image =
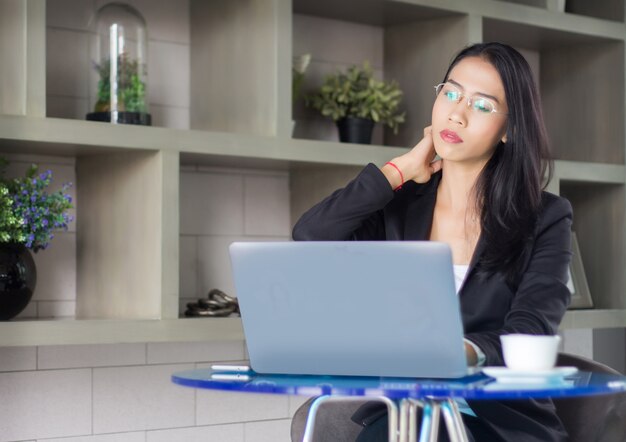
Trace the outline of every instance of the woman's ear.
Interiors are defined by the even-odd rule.
[[[501,138],[502,143],[506,144],[507,140],[507,138],[506,133],[502,138],[502,140]]]

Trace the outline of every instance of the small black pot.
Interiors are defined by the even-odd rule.
[[[364,144],[371,144],[372,133],[374,125],[374,121],[370,119],[351,117],[349,116],[337,121],[337,125],[339,132],[339,138],[341,142]]]
[[[37,278],[36,267],[32,256],[29,251],[23,244],[7,243],[2,243],[0,246],[0,320],[8,320],[19,314],[27,306],[31,299],[35,289]]]
[[[135,112],[118,112],[118,118],[117,122],[121,124],[127,124],[142,125],[151,126],[151,115],[147,113]],[[111,112],[93,112],[86,115],[86,119],[90,121],[111,122]]]

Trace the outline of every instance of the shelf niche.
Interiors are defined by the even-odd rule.
[[[440,82],[454,54],[471,41],[471,17],[462,13],[394,2],[368,1],[362,3],[324,2],[294,1],[293,12],[311,19],[329,19],[343,21],[351,25],[368,25],[380,29],[382,36],[382,56],[375,54],[382,62],[381,66],[372,66],[382,70],[383,80],[396,80],[404,93],[401,108],[406,111],[406,122],[400,126],[398,134],[387,128],[376,126],[373,142],[388,146],[413,146],[423,135],[423,129],[430,124],[434,93],[433,86]],[[346,54],[365,53],[359,46],[363,44],[357,37],[351,39],[350,26],[346,26],[346,31],[341,35],[342,41],[336,42],[338,25],[330,25],[332,29],[324,29],[328,21],[320,20],[320,29],[314,42],[298,40],[303,34],[311,40],[311,30],[300,31],[296,26],[302,23],[311,24],[311,20],[294,20],[293,32],[295,57],[311,51],[312,61],[303,86],[303,93],[311,93],[321,86],[324,74],[341,70],[352,64],[362,64],[365,60],[346,59]],[[331,140],[337,138],[335,129],[329,119],[322,119],[317,112],[298,103],[294,107],[293,114],[299,124],[310,124],[314,126],[309,130],[296,128],[296,137],[311,138],[320,133],[319,126],[325,125],[321,132]],[[350,5],[355,12],[349,20]]]
[[[623,269],[625,241],[625,193],[623,184],[609,184],[585,183],[570,181],[560,181],[560,194],[571,202],[573,209],[573,230],[577,235],[584,268],[595,309],[626,309],[626,277]]]
[[[603,0],[599,1],[579,0],[566,0],[565,8],[565,12],[613,21],[624,22],[624,0]]]

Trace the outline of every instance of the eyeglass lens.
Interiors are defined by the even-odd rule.
[[[448,83],[444,83],[436,86],[436,92],[437,96],[441,96],[451,103],[459,103],[464,97],[463,93],[454,86]],[[483,97],[477,96],[472,97],[467,97],[467,106],[473,111],[479,113],[491,113],[495,111],[495,105],[489,100]]]

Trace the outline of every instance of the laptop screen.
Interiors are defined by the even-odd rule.
[[[229,246],[235,286],[252,368],[259,373],[311,374],[444,378],[461,377],[467,374],[460,309],[455,289],[451,252],[447,244],[435,242],[238,242]]]

